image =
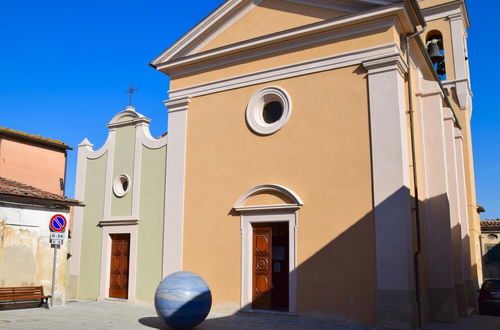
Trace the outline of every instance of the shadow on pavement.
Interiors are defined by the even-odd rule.
[[[170,328],[163,324],[163,323],[159,317],[145,317],[138,320],[139,323],[145,326],[147,326],[151,328],[160,329],[170,329]]]
[[[227,330],[236,329],[241,329],[241,317],[233,316],[228,316],[224,317],[213,318],[207,319],[193,329],[229,329]],[[143,325],[155,329],[166,329],[171,330],[174,329],[164,324],[159,317],[145,317],[139,319],[138,322]]]

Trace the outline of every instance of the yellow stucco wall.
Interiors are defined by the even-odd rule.
[[[422,0],[418,2],[420,3],[419,4],[422,9],[430,7],[432,7],[443,4],[452,2],[455,0]]]
[[[242,41],[258,37],[325,20],[341,16],[346,14],[337,11],[321,8],[286,2],[278,0],[265,0],[260,3],[248,13],[235,22],[228,28],[206,45],[200,49],[200,52],[209,50]]]
[[[230,66],[221,67],[187,76],[172,79],[170,84],[171,90],[182,88],[231,77],[262,70],[284,66],[289,64],[293,64],[315,59],[349,52],[363,48],[373,47],[395,42],[399,44],[399,37],[395,38],[396,33],[394,28],[383,28],[381,29],[372,31],[371,33],[363,33],[352,39],[348,38],[338,40],[332,43],[326,43],[285,53],[280,53],[250,61],[242,61]],[[331,33],[331,31],[325,34]]]
[[[251,206],[272,205],[287,204],[291,204],[294,202],[282,194],[267,191],[263,193],[254,194],[247,198],[244,204],[246,206]]]
[[[214,305],[226,303],[240,304],[241,257],[240,217],[230,211],[237,198],[248,189],[260,184],[271,183],[284,185],[295,191],[305,202],[299,213],[299,225],[297,246],[299,313],[337,313],[339,317],[366,324],[372,323],[375,285],[374,227],[372,215],[371,175],[367,87],[364,72],[354,66],[224,92],[192,99],[189,111],[186,164],[186,185],[183,269],[199,273],[212,288]],[[271,136],[258,136],[248,128],[245,119],[245,110],[250,97],[259,89],[271,85],[281,86],[290,94],[293,106],[291,117],[285,127]],[[277,197],[256,196],[257,202],[273,203]]]

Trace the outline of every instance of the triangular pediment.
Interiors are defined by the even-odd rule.
[[[153,61],[150,65],[157,67],[161,64],[185,57],[253,39],[312,24],[354,14],[403,1],[401,0],[228,0],[174,44]]]

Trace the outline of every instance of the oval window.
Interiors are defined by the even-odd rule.
[[[123,174],[114,179],[113,186],[113,190],[114,194],[118,197],[123,197],[128,191],[130,187],[130,179],[127,174]]]

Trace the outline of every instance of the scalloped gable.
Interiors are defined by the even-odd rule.
[[[150,123],[150,119],[139,113],[135,111],[135,107],[129,106],[124,110],[115,115],[112,119],[106,126],[110,128],[125,126],[131,126],[141,122],[148,125]]]
[[[228,0],[149,64],[154,67],[187,56],[192,55],[239,42],[290,29],[368,10],[402,1],[403,0]]]

